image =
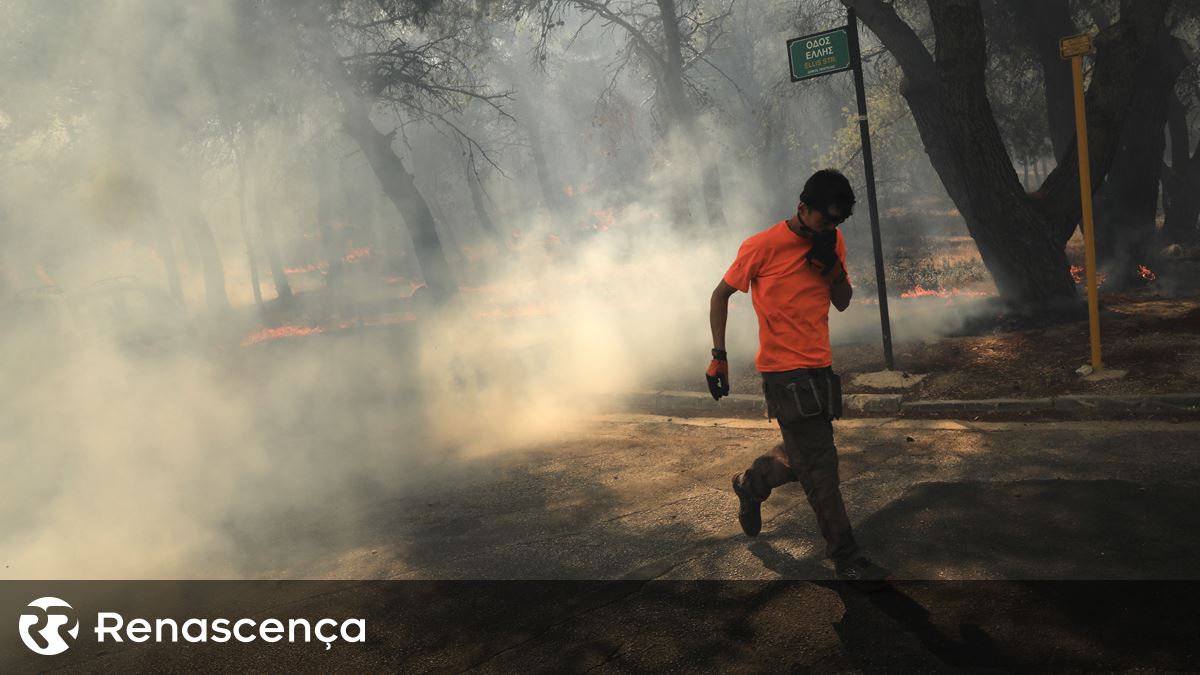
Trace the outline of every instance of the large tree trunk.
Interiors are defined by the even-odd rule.
[[[1105,287],[1118,290],[1141,281],[1135,265],[1147,262],[1155,236],[1162,160],[1165,144],[1164,128],[1167,120],[1168,102],[1173,96],[1174,84],[1187,62],[1179,41],[1168,34],[1164,27],[1158,38],[1158,47],[1139,69],[1134,98],[1138,103],[1136,114],[1128,115],[1109,176],[1096,197],[1096,246],[1099,265],[1107,271]]]
[[[984,25],[978,2],[959,0],[929,0],[930,11],[937,37],[936,58],[931,72],[908,77],[902,93],[908,103],[933,166],[962,215],[1003,298],[1016,309],[1056,308],[1075,299],[1076,293],[1063,247],[1055,241],[1026,197],[997,127],[986,93],[985,78],[986,59]]]
[[[1200,217],[1200,142],[1196,143],[1194,152],[1188,152],[1191,146],[1186,116],[1186,109],[1173,94],[1168,101],[1168,124],[1171,140],[1171,165],[1163,167],[1162,179],[1163,185],[1163,203],[1165,220],[1162,234],[1165,242],[1186,245],[1200,244],[1200,233],[1197,229],[1197,222]]]
[[[1094,39],[1095,55],[1090,84],[1085,95],[1088,136],[1090,173],[1093,194],[1098,193],[1114,160],[1137,83],[1140,66],[1153,52],[1170,0],[1121,0],[1120,20],[1102,30]],[[1081,216],[1077,143],[1073,140],[1039,190],[1039,209],[1064,244],[1077,229]]]
[[[210,313],[219,314],[229,310],[229,305],[223,267],[218,246],[208,222],[201,211],[197,210],[189,220],[191,238],[194,244],[203,269],[206,303]]]
[[[449,267],[429,204],[416,186],[414,176],[406,170],[401,159],[392,148],[392,137],[378,131],[370,117],[369,107],[336,52],[324,18],[305,12],[303,20],[313,29],[313,36],[317,43],[319,66],[342,104],[342,127],[361,149],[384,192],[400,212],[409,232],[414,248],[413,252],[432,300],[442,304],[458,295],[458,287]]]
[[[1079,205],[1077,162],[1062,161],[1044,184],[1041,199],[1029,199],[1021,185],[994,120],[985,89],[986,50],[983,19],[978,0],[928,0],[936,38],[936,58],[931,58],[917,34],[897,15],[893,7],[878,0],[842,0],[854,9],[898,60],[905,74],[904,95],[935,170],[963,217],[1002,296],[1013,308],[1038,311],[1052,310],[1075,302],[1076,292],[1064,250],[1065,220],[1078,219]],[[1102,180],[1112,156],[1112,147],[1133,89],[1135,66],[1141,61],[1145,45],[1161,24],[1167,0],[1142,0],[1138,11],[1132,9],[1132,0],[1122,0],[1125,13],[1139,19],[1123,33],[1126,43],[1103,40],[1089,95],[1089,131],[1095,153],[1092,159],[1093,179]],[[1132,59],[1134,64],[1123,69],[1113,59]]]
[[[385,192],[400,212],[409,229],[415,250],[415,257],[419,264],[426,284],[436,301],[445,301],[457,294],[457,285],[450,270],[429,204],[417,188],[413,175],[406,170],[401,159],[392,149],[390,137],[378,131],[370,119],[365,105],[355,94],[343,97],[344,110],[343,125],[348,134],[358,143]]]

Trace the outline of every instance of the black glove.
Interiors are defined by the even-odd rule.
[[[805,257],[810,264],[814,262],[820,265],[820,271],[822,275],[828,275],[836,269],[839,259],[836,248],[837,242],[837,231],[832,229],[827,231],[817,233],[812,236],[812,247]]]
[[[730,391],[729,380],[729,368],[725,351],[713,349],[713,358],[706,372],[706,379],[711,394],[715,400],[719,400],[722,396],[728,396]]]

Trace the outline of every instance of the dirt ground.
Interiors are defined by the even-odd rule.
[[[1088,323],[1082,320],[1046,328],[940,339],[935,342],[896,345],[896,365],[902,371],[929,375],[907,392],[913,399],[967,399],[1001,397],[1040,397],[1064,394],[1152,394],[1196,391],[1200,386],[1200,297],[1164,298],[1143,291],[1105,297],[1101,323],[1102,359],[1106,368],[1128,371],[1123,379],[1094,382],[1083,380],[1074,370],[1088,361],[1090,350]],[[847,375],[882,370],[883,364],[878,345],[855,345],[836,352],[835,365]],[[878,391],[860,387],[863,392]]]
[[[1159,296],[1152,286],[1127,293],[1102,296],[1101,342],[1104,367],[1128,371],[1123,379],[1094,382],[1082,380],[1074,371],[1089,361],[1089,331],[1086,319],[1030,330],[1004,330],[1003,326],[985,334],[944,338],[922,342],[902,342],[894,345],[896,369],[928,377],[904,391],[909,400],[1004,398],[1031,398],[1067,394],[1098,394],[1135,395],[1200,391],[1200,296],[1168,298]],[[899,391],[853,385],[854,375],[884,370],[881,344],[874,342],[868,344],[834,345],[834,368],[842,375],[845,393],[882,393]],[[732,377],[733,393],[760,394],[760,380],[749,358],[735,362]],[[658,384],[656,388],[702,391],[703,379],[679,377]]]

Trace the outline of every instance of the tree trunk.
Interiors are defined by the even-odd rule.
[[[327,264],[324,281],[331,307],[337,308],[337,293],[342,272],[342,247],[337,240],[333,227],[331,212],[331,190],[335,184],[340,185],[340,181],[334,181],[330,152],[327,148],[322,148],[317,155],[314,173],[317,202],[316,223],[321,242],[320,256]]]
[[[230,310],[225,281],[223,265],[215,238],[207,220],[201,211],[197,210],[189,220],[191,237],[202,266],[204,275],[206,304],[211,313],[220,314]]]
[[[498,245],[503,246],[504,242],[497,227],[486,209],[485,197],[478,174],[469,156],[465,163],[466,178],[478,224],[481,230],[495,241]]]
[[[405,168],[401,159],[392,148],[392,137],[379,132],[370,117],[370,110],[334,48],[328,26],[323,17],[314,16],[310,6],[302,15],[302,21],[312,29],[318,52],[319,66],[342,104],[342,127],[361,149],[384,192],[400,212],[409,232],[414,248],[413,252],[431,299],[437,303],[443,303],[457,296],[458,288],[447,261],[429,205],[416,186],[414,178]]]
[[[537,179],[542,193],[545,206],[555,218],[567,217],[568,213],[561,189],[553,178],[547,161],[541,136],[541,126],[531,106],[522,98],[517,97],[521,125],[525,131],[529,142]],[[476,184],[472,183],[472,193],[474,199],[474,191],[478,189]]]
[[[1098,193],[1114,160],[1132,100],[1142,62],[1152,55],[1170,0],[1121,0],[1120,20],[1100,32],[1093,41],[1096,49],[1091,81],[1085,95],[1092,194]],[[1059,240],[1064,243],[1074,234],[1081,217],[1077,144],[1073,140],[1064,156],[1060,154],[1057,165],[1038,190],[1044,196],[1038,207],[1055,230]]]
[[[1078,32],[1071,15],[1071,9],[1068,0],[1012,0],[1014,13],[1022,22],[1022,32],[1029,36],[1037,53],[1043,70],[1046,114],[1055,157],[1063,157],[1075,136],[1073,89],[1070,62],[1060,58],[1059,39]]]
[[[460,269],[465,268],[468,259],[466,253],[460,245],[456,233],[450,228],[450,221],[446,216],[437,199],[427,200],[435,231],[443,245],[448,263]],[[443,194],[437,174],[434,172],[431,190],[434,195]]]
[[[260,169],[255,181],[255,194],[256,216],[273,281],[278,299],[285,300],[291,298],[292,294],[283,266],[275,224],[275,217],[270,208],[267,197],[265,172]]]
[[[709,227],[722,230],[726,225],[720,181],[719,167],[713,162],[711,143],[702,132],[696,112],[686,97],[683,70],[682,39],[679,26],[675,0],[657,0],[665,41],[665,52],[660,63],[659,93],[663,98],[668,135],[675,134],[675,141],[687,144],[688,148],[673,148],[674,160],[682,165],[681,169],[692,172],[691,160],[698,159],[701,172],[699,187],[703,194]],[[691,201],[685,185],[677,185],[675,198],[676,221],[681,224],[680,219],[690,220],[688,205]]]
[[[1173,96],[1174,84],[1187,62],[1179,41],[1169,35],[1164,28],[1158,37],[1158,47],[1140,68],[1134,96],[1137,112],[1127,116],[1113,165],[1105,184],[1096,197],[1096,246],[1099,266],[1107,269],[1106,287],[1118,290],[1142,281],[1135,265],[1147,262],[1155,235],[1162,160],[1165,144],[1164,129],[1166,125],[1168,102]]]
[[[155,247],[162,261],[165,275],[171,295],[180,303],[184,302],[180,273],[173,245],[171,228],[167,225],[165,220],[157,219],[160,221],[152,224],[155,234]]]
[[[890,4],[875,0],[843,0],[844,5],[856,7],[861,17],[897,59],[906,77],[902,92],[910,108],[931,162],[963,217],[1000,292],[1011,308],[1050,312],[1077,300],[1064,249],[1067,236],[1079,218],[1078,162],[1062,161],[1042,186],[1043,195],[1030,200],[1021,185],[998,130],[985,90],[986,59],[984,26],[978,0],[932,0],[928,2],[936,38],[936,58],[931,58],[921,41]],[[1123,0],[1123,27],[1113,26],[1120,35],[1097,38],[1101,46],[1089,94],[1089,139],[1093,148],[1099,147],[1092,159],[1093,180],[1103,180],[1132,90],[1136,66],[1163,19],[1167,0],[1141,0],[1136,11],[1131,0]]]
[[[418,190],[413,177],[405,168],[401,159],[392,149],[390,137],[379,132],[370,119],[365,105],[354,93],[343,97],[344,110],[343,127],[363,151],[383,189],[399,211],[409,229],[415,250],[414,254],[429,289],[434,299],[441,302],[457,295],[457,286],[449,267],[429,204]]]
[[[930,11],[938,41],[932,74],[909,77],[902,93],[908,103],[929,156],[951,198],[959,209],[1002,296],[1014,309],[1035,311],[1059,307],[1075,300],[1076,292],[1063,247],[1054,240],[1026,197],[1000,135],[986,93],[984,23],[977,1],[929,0]]]
[[[1190,143],[1187,121],[1187,111],[1177,97],[1172,95],[1168,101],[1168,124],[1171,140],[1171,165],[1163,167],[1162,177],[1163,191],[1163,204],[1165,220],[1162,232],[1164,242],[1185,245],[1200,244],[1196,223],[1200,217],[1200,143],[1196,144],[1195,151],[1189,153]]]
[[[237,149],[235,139],[234,144],[234,151],[237,165],[238,181],[239,224],[245,245],[254,300],[260,311],[263,307],[263,302],[257,264],[256,252],[247,219],[246,194],[246,170],[244,154]]]

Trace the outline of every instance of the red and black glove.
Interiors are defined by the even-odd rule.
[[[726,396],[730,394],[729,377],[729,367],[725,350],[712,349],[713,358],[706,372],[706,379],[710,392],[715,400],[719,400],[722,396]]]

